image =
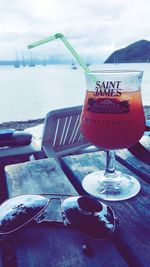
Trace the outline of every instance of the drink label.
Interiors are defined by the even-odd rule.
[[[120,86],[120,83],[121,85],[122,81],[97,81],[95,87],[95,96],[104,96],[108,97],[121,96],[121,92],[122,90]]]
[[[94,98],[90,98],[88,99],[88,103],[87,110],[90,112],[96,113],[111,114],[121,114],[128,113],[130,110],[129,100],[124,100],[120,101],[116,99],[112,99],[108,98],[103,99],[99,98],[99,99]]]

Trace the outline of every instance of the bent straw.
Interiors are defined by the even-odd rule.
[[[56,34],[51,36],[47,38],[40,40],[29,45],[28,46],[29,50],[30,49],[43,44],[56,39],[60,38],[63,42],[65,45],[73,55],[76,59],[81,67],[86,71],[84,72],[91,72],[90,70],[85,64],[82,59],[79,55],[70,44],[67,40],[62,33],[58,33]]]

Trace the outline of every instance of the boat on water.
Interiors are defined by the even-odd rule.
[[[76,68],[77,70],[77,67],[75,63],[72,63],[71,66],[71,68],[75,70]]]
[[[42,65],[45,66],[47,65],[46,60],[46,58],[44,56],[43,63]]]
[[[17,63],[15,63],[14,67],[17,68],[19,68],[21,66]]]
[[[90,57],[88,57],[86,62],[86,66],[88,66],[92,65],[92,62]]]
[[[25,67],[26,65],[25,59],[23,54],[22,56],[22,66]]]
[[[30,62],[29,67],[35,67],[35,64],[31,63]]]
[[[20,64],[18,59],[17,50],[16,53],[16,58],[14,66],[15,68],[19,68],[20,66]]]
[[[30,54],[30,58],[29,67],[35,67],[35,65],[33,61],[32,54]]]

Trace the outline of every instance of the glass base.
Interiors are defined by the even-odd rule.
[[[110,177],[106,176],[104,172],[105,171],[99,171],[90,174],[85,177],[82,182],[82,185],[85,191],[91,195],[105,200],[115,201],[128,199],[131,198],[137,194],[140,190],[140,184],[137,179],[127,174],[116,171],[116,173],[115,177],[111,177],[110,173]]]

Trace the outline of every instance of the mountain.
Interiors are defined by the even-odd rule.
[[[124,48],[114,51],[108,58],[104,63],[129,63],[134,62],[132,63],[139,62],[150,62],[150,41],[145,40],[141,40],[136,42],[135,42]]]

